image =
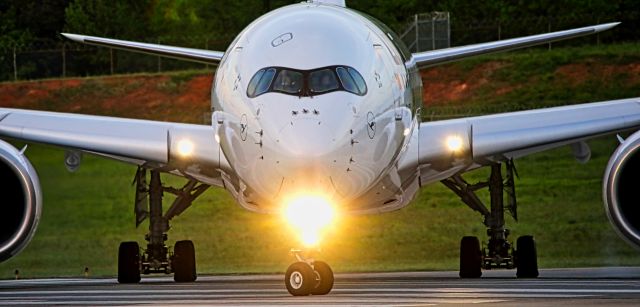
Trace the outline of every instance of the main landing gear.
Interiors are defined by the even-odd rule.
[[[515,167],[512,161],[505,162],[507,175],[504,179],[502,175],[502,164],[495,164],[491,165],[491,174],[488,181],[475,184],[469,184],[458,174],[441,182],[457,194],[465,204],[472,209],[481,213],[485,218],[484,223],[487,228],[488,244],[481,248],[480,242],[477,237],[463,237],[460,246],[460,278],[480,278],[483,270],[488,270],[496,268],[509,269],[517,268],[517,278],[538,278],[538,270],[536,248],[533,236],[526,235],[518,238],[515,247],[508,241],[509,231],[505,226],[503,197],[505,191],[510,202],[506,209],[517,222],[517,206],[514,181]],[[489,188],[491,203],[490,210],[485,206],[474,192],[485,187]]]
[[[145,238],[148,243],[145,250],[141,250],[137,242],[122,242],[119,247],[118,262],[118,282],[123,283],[139,283],[142,274],[158,273],[173,274],[175,282],[194,282],[197,277],[196,272],[195,249],[192,241],[187,240],[175,242],[172,254],[166,244],[169,227],[169,221],[174,217],[180,214],[191,205],[193,201],[210,186],[191,180],[183,188],[179,189],[162,186],[159,171],[152,170],[149,184],[146,183],[146,169],[138,169],[134,183],[136,183],[136,202],[135,206],[136,220],[136,226],[139,226],[148,216],[149,220],[149,231]],[[170,208],[163,215],[162,198],[165,191],[177,196]]]
[[[291,251],[298,261],[290,265],[286,272],[284,281],[287,289],[290,294],[294,296],[320,295],[324,295],[329,293],[333,287],[334,281],[333,271],[326,262],[315,260],[313,258],[305,257],[305,251],[295,249]]]

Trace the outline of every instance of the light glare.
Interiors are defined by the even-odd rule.
[[[193,153],[194,149],[194,143],[187,139],[183,139],[179,141],[177,146],[178,152],[181,156],[185,157],[189,156]]]
[[[304,196],[291,200],[286,206],[284,210],[284,216],[288,222],[300,236],[302,243],[310,247],[315,246],[319,243],[322,231],[333,222],[336,214],[334,209],[330,203],[324,198],[316,196]]]
[[[319,244],[320,240],[320,236],[319,231],[303,231],[301,234],[301,240],[304,245],[309,247],[316,246]]]
[[[459,151],[462,147],[462,140],[459,136],[455,135],[457,136],[450,136],[448,137],[446,142],[448,147],[450,151],[455,152]]]

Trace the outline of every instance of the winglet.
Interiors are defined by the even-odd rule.
[[[614,22],[610,23],[593,26],[595,33],[600,32],[608,30],[619,25],[622,22]]]
[[[75,34],[65,33],[60,33],[62,36],[70,40],[81,43],[84,43],[84,36]]]

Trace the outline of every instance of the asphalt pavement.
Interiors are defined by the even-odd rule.
[[[197,282],[180,284],[174,282],[170,276],[144,278],[140,284],[130,285],[121,285],[114,279],[56,279],[0,280],[0,305],[23,306],[38,305],[122,306],[135,305],[185,305],[266,306],[324,306],[331,305],[368,306],[375,305],[412,306],[451,305],[549,306],[602,305],[619,306],[623,305],[640,306],[640,267],[608,267],[606,268],[550,269],[540,271],[540,277],[536,279],[515,279],[515,271],[485,271],[481,279],[459,279],[456,272],[414,272],[337,274],[334,288],[330,294],[322,296],[291,297],[285,289],[282,275],[199,276]]]

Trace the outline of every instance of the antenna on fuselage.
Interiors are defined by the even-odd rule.
[[[308,2],[313,3],[322,4],[326,4],[344,7],[346,7],[346,0],[311,0]]]

